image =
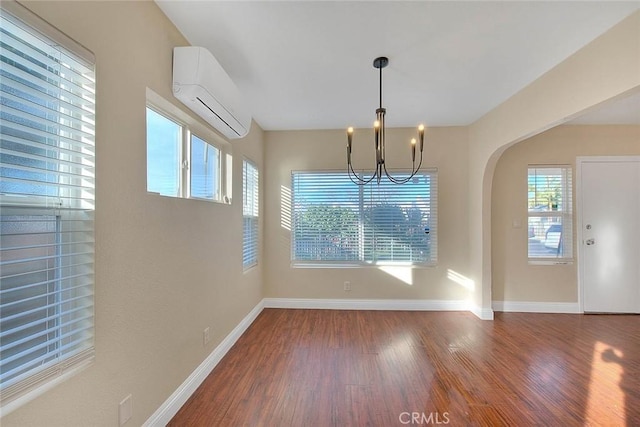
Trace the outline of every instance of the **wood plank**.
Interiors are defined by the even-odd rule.
[[[423,424],[448,421],[450,425],[476,425],[481,426],[526,425],[640,425],[640,315],[588,315],[497,313],[494,322],[480,320],[468,312],[353,311],[265,309],[171,421],[169,426],[382,426],[405,425],[414,417]]]

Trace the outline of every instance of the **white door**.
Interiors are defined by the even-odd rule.
[[[634,157],[596,159],[581,158],[578,162],[580,180],[579,195],[581,213],[580,229],[580,276],[583,292],[583,308],[585,312],[640,313],[640,158]]]

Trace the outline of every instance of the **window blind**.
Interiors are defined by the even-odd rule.
[[[258,260],[258,242],[259,220],[259,175],[256,166],[250,162],[244,159],[243,164],[243,265],[245,269],[249,268],[257,264]]]
[[[314,263],[345,264],[388,264],[433,265],[437,260],[437,171],[429,170],[418,174],[406,184],[398,185],[385,180],[380,183],[363,186],[353,185],[346,172],[293,172],[292,177],[292,261],[298,265]]]
[[[537,166],[528,168],[528,258],[533,259],[571,259],[573,248],[572,193],[572,171],[570,166]]]
[[[0,164],[0,232],[0,383],[3,405],[40,385],[47,380],[63,374],[93,357],[94,212],[95,118],[95,79],[94,66],[2,9],[0,47],[0,137],[1,141]]]
[[[191,197],[214,200],[220,200],[220,150],[195,135],[191,135],[191,160],[189,169],[190,171],[190,187]]]

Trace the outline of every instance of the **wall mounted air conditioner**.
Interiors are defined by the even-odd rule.
[[[235,84],[210,52],[204,47],[175,47],[173,54],[173,92],[174,96],[228,138],[234,139],[246,136],[249,132],[251,124],[251,114],[245,106],[240,93]]]

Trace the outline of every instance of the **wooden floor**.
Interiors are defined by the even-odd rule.
[[[528,426],[640,426],[640,316],[497,313],[494,321],[484,321],[464,312],[345,311],[265,309],[173,419],[169,426],[376,426],[429,425]]]

